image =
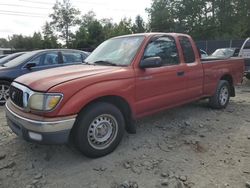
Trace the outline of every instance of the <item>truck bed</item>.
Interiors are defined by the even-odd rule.
[[[232,75],[233,85],[241,84],[244,70],[244,59],[240,58],[230,57],[232,58],[220,58],[206,59],[202,59],[201,62],[203,67],[204,73],[204,94],[210,96],[208,95],[212,95],[215,92],[216,86],[221,75],[225,75],[227,73],[231,75]],[[241,64],[241,66],[238,65]]]

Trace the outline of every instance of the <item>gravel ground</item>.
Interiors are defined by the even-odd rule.
[[[222,188],[226,187],[233,188],[250,187],[250,151],[250,81],[245,81],[243,86],[237,88],[237,97],[231,99],[229,106],[224,110],[213,110],[207,107],[207,100],[197,102],[167,111],[142,119],[137,122],[138,129],[137,134],[133,135],[126,134],[118,148],[108,156],[96,159],[89,159],[83,156],[75,149],[67,145],[57,146],[50,146],[28,143],[15,136],[6,125],[4,107],[0,107],[0,188],[37,188],[41,187],[58,188],[135,188],[159,188],[163,187],[174,188]]]

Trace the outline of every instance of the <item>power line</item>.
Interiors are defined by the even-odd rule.
[[[46,10],[49,8],[41,7],[36,7],[23,5],[19,5],[9,4],[0,3],[0,5],[6,6],[19,7],[29,8],[42,9],[46,9]]]
[[[18,14],[23,14],[32,16],[36,15],[34,16],[47,16],[47,14],[41,14],[29,12],[30,13],[24,12],[14,11],[10,11],[0,10],[0,12],[5,13]]]
[[[29,0],[18,0],[20,1],[32,3],[39,4],[52,5],[55,3],[42,2],[40,2]]]
[[[29,15],[21,14],[7,13],[2,13],[0,12],[1,15],[5,15],[14,16],[20,16],[34,18],[44,18],[44,16],[40,16],[32,15],[33,16]]]
[[[100,3],[85,1],[74,0],[72,1],[78,4],[90,4],[102,6],[103,5],[108,5],[104,3]],[[119,12],[137,12],[137,10],[133,9],[135,10],[124,9],[110,8],[106,8],[109,10]],[[54,5],[54,3],[42,2],[40,2],[32,0],[18,0],[21,1],[28,2],[38,4]]]

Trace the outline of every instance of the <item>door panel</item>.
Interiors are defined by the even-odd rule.
[[[195,63],[191,64],[188,64],[187,67],[187,78],[188,82],[187,87],[187,95],[191,101],[192,98],[193,99],[200,98],[203,94],[203,68],[201,63]]]
[[[185,73],[186,65],[179,65],[171,67],[166,67],[147,69],[144,71],[139,69],[136,74],[136,99],[137,103],[136,104],[136,108],[137,114],[141,114],[161,108],[174,105],[182,102],[186,100],[186,87],[187,81]],[[178,72],[185,72],[181,74],[183,75],[178,75]]]
[[[144,114],[159,110],[175,104],[182,103],[186,98],[186,65],[180,63],[179,56],[176,45],[175,41],[172,37],[166,36],[158,36],[160,37],[153,38],[148,44],[144,52],[142,59],[153,57],[160,57],[162,61],[162,66],[157,68],[136,69],[136,111],[137,115]]]

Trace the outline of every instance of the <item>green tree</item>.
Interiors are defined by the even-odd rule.
[[[46,49],[54,48],[58,48],[59,46],[58,41],[57,43],[57,38],[54,33],[52,29],[52,28],[48,22],[46,22],[42,29],[43,37],[43,41],[42,48],[48,48]]]
[[[150,30],[154,32],[170,32],[175,30],[175,25],[174,16],[175,18],[174,9],[174,1],[170,0],[152,0],[152,4],[151,7],[146,9],[149,15],[149,22]]]
[[[152,4],[150,8],[147,9],[150,18],[149,23],[150,29],[151,31],[172,32],[178,32],[187,33],[191,35],[196,39],[226,39],[240,37],[245,37],[249,36],[250,32],[250,14],[250,1],[248,0],[178,0],[152,0]]]
[[[43,41],[42,36],[40,32],[34,32],[34,33],[31,39],[32,41],[32,45],[33,49],[41,49],[43,46]]]
[[[131,19],[124,18],[118,23],[120,24],[114,24],[114,28],[113,31],[112,36],[118,36],[122,35],[131,34],[132,32],[132,23]]]
[[[4,38],[0,38],[0,47],[2,48],[6,48],[10,47],[9,41],[8,40]]]
[[[142,33],[146,31],[145,22],[144,22],[142,17],[139,15],[137,15],[135,19],[135,23],[133,24],[132,29],[133,33]]]
[[[69,0],[63,0],[63,3],[61,3],[57,1],[53,7],[53,11],[54,11],[51,15],[50,13],[50,17],[52,20],[50,23],[53,28],[58,32],[60,33],[60,37],[66,42],[66,46],[69,47],[69,43],[72,35],[71,28],[72,27],[78,24],[79,24],[80,20],[79,20],[78,16],[80,13],[80,11],[73,7]]]

